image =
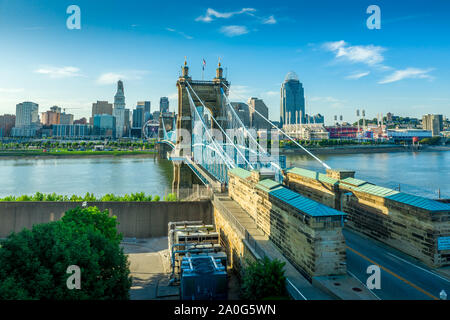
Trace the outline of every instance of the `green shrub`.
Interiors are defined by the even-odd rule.
[[[96,208],[77,208],[66,213],[62,220],[33,226],[32,230],[24,230],[18,233],[11,234],[8,238],[0,243],[0,300],[7,299],[22,300],[26,299],[53,300],[67,300],[90,299],[96,300],[129,299],[129,290],[131,286],[131,281],[128,261],[118,243],[117,230],[112,230],[116,220],[107,216],[107,211],[101,212]],[[71,275],[66,272],[70,265],[78,265],[81,270],[81,290],[68,290],[66,283],[67,279]]]
[[[241,295],[243,299],[254,300],[261,300],[270,297],[287,297],[286,286],[286,278],[284,274],[284,269],[285,263],[275,259],[271,261],[266,256],[262,260],[250,263],[244,272],[241,289]]]

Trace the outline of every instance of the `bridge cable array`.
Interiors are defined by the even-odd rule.
[[[260,116],[274,128],[278,130],[278,132],[279,132],[285,136],[291,141],[306,152],[308,154],[316,160],[323,166],[327,169],[331,169],[331,167],[321,160],[316,156],[304,147],[301,145],[290,136],[283,131],[283,130],[279,128],[263,115],[250,105],[246,104],[248,106],[253,109],[255,113],[256,113]],[[222,84],[229,90],[229,88],[226,84]],[[226,96],[222,89],[222,93],[226,98]],[[239,98],[241,98],[242,99],[243,98],[239,96]]]
[[[189,92],[191,90],[194,94],[198,100],[199,100],[205,111],[208,110],[209,114],[210,114],[211,118],[225,136],[230,142],[231,144],[238,153],[246,163],[253,171],[254,167],[247,159],[233,142],[233,141],[228,135],[222,127],[217,121],[214,117],[209,111],[197,94],[192,88],[188,81],[187,83],[189,90],[186,86],[187,92],[188,90],[190,100],[192,100],[192,98]]]

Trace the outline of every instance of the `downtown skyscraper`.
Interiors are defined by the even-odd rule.
[[[280,113],[280,124],[283,125],[288,124],[305,123],[306,116],[305,111],[305,106],[304,89],[296,73],[294,72],[289,72],[286,76],[281,88]]]
[[[113,114],[116,120],[116,137],[119,138],[123,136],[125,129],[126,124],[125,121],[125,100],[123,82],[119,79],[117,86],[117,91],[114,98],[114,107]]]

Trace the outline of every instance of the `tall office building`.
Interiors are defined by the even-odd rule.
[[[427,114],[422,117],[422,126],[424,130],[427,130],[432,132],[432,136],[439,136],[441,131],[443,130],[443,116],[439,114]]]
[[[113,109],[113,105],[111,104],[107,101],[97,101],[97,102],[92,104],[92,115],[90,123],[93,124],[93,117],[98,114],[105,114],[112,115]]]
[[[244,125],[245,127],[249,128],[250,126],[250,109],[248,105],[246,103],[242,102],[231,102],[231,104],[235,110],[237,112],[236,113]]]
[[[139,105],[139,103],[133,111],[132,128],[142,128],[144,124],[145,118],[145,109],[143,105]]]
[[[125,100],[123,82],[119,79],[117,86],[117,91],[114,98],[114,105],[113,114],[116,120],[116,138],[119,138],[123,136],[126,128],[125,117]]]
[[[259,114],[263,115],[267,120],[268,116],[268,108],[265,104],[262,99],[259,99],[255,97],[251,97],[248,101],[248,105],[250,106],[249,110],[250,116],[250,127],[257,130],[269,129],[271,127],[270,126],[264,118],[259,115]],[[256,110],[257,112],[254,111]]]
[[[16,105],[16,119],[15,126],[12,130],[11,135],[17,137],[30,137],[35,135],[40,126],[39,113],[39,108],[38,104],[31,102],[24,102]]]
[[[54,106],[49,109],[51,110],[41,113],[41,122],[44,126],[48,126],[58,124],[60,123],[61,108],[56,106]]]
[[[160,100],[160,112],[169,112],[169,101],[168,97],[161,97]]]
[[[306,118],[305,111],[305,106],[304,89],[295,72],[289,72],[286,76],[281,88],[280,115],[280,121],[281,125],[289,124],[304,123]]]
[[[72,114],[67,114],[64,112],[60,114],[60,124],[67,125],[72,125],[74,121],[74,115]]]
[[[137,106],[142,106],[144,110],[144,113],[148,112],[149,114],[151,111],[151,101],[139,101],[138,103],[137,101]]]

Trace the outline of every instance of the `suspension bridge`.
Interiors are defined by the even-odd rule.
[[[159,140],[160,150],[168,154],[168,158],[174,162],[174,189],[191,186],[195,182],[200,182],[205,185],[217,183],[225,186],[228,182],[228,170],[235,168],[240,168],[251,171],[256,170],[272,175],[277,182],[282,182],[284,169],[286,169],[286,161],[284,156],[278,154],[279,138],[288,139],[302,149],[326,168],[331,169],[328,165],[311,153],[262,114],[251,106],[249,108],[268,123],[271,129],[264,132],[258,132],[245,126],[229,99],[230,83],[223,76],[223,71],[220,62],[216,71],[216,76],[212,81],[194,80],[189,76],[189,69],[185,60],[181,75],[177,81],[178,95],[178,115],[176,119],[161,115],[160,120]]]

